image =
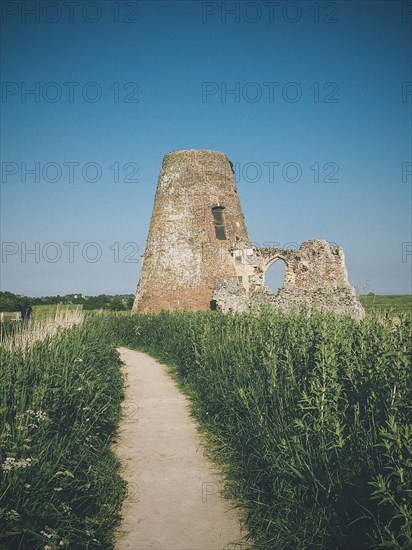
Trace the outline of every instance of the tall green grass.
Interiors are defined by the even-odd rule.
[[[58,333],[61,329],[69,327],[82,322],[84,318],[82,306],[62,305],[58,305],[50,309],[44,309],[42,315],[33,317],[29,320],[25,321],[17,320],[11,320],[0,322],[0,342],[1,346],[9,350],[14,350],[18,347],[24,350],[28,348],[35,342],[43,340],[47,336],[51,336]]]
[[[123,389],[119,358],[109,334],[97,318],[87,320],[81,325],[65,329],[25,347],[0,348],[0,549],[58,549],[110,548],[113,530],[119,518],[119,511],[124,494],[124,483],[119,474],[119,466],[110,448],[114,432],[120,417],[120,405]]]
[[[222,315],[215,313],[167,313],[114,318],[111,328],[119,342],[151,353],[173,366],[175,374],[191,398],[195,415],[208,432],[218,458],[227,465],[230,489],[246,509],[247,526],[257,549],[412,548],[412,437],[411,316],[401,315],[397,317],[371,316],[359,323],[348,317],[320,314],[289,316],[268,309],[260,314]]]

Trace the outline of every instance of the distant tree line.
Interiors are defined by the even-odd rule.
[[[85,296],[81,293],[64,295],[37,297],[31,297],[16,294],[6,291],[0,293],[0,312],[7,312],[20,311],[22,306],[27,303],[31,305],[70,304],[82,304],[84,310],[104,309],[121,311],[124,310],[130,310],[133,304],[134,296],[130,294],[122,295],[111,295],[101,294],[97,296]]]

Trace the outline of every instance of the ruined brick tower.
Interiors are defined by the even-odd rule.
[[[343,249],[324,240],[305,241],[297,251],[277,248],[259,248],[250,242],[240,204],[232,165],[224,153],[207,150],[173,151],[165,156],[157,186],[154,206],[140,278],[133,308],[133,312],[157,312],[163,310],[204,310],[214,307],[224,312],[241,311],[259,307],[264,304],[288,312],[299,310],[302,306],[351,315],[359,319],[364,316],[364,311],[348,279]],[[285,278],[283,287],[275,294],[265,286],[265,272],[278,260],[285,262]]]
[[[229,251],[236,241],[249,241],[231,163],[224,153],[207,150],[184,150],[169,153],[165,155],[157,187],[152,217],[143,262],[141,275],[133,308],[135,312],[159,311],[163,309],[210,309],[214,290],[219,279],[237,279],[234,263]]]

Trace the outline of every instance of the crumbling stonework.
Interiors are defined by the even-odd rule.
[[[350,314],[357,318],[363,318],[364,311],[348,281],[343,250],[323,240],[306,241],[296,250],[273,248],[257,248],[250,242],[242,213],[232,166],[225,154],[206,150],[174,151],[165,155],[157,187],[154,206],[141,275],[133,308],[134,312],[187,309],[194,310],[215,308],[224,311],[244,311],[265,304],[290,312],[299,309],[303,306]],[[279,259],[285,262],[285,284],[276,295],[265,286],[265,271]]]
[[[213,300],[216,305],[216,308],[225,313],[232,312],[244,312],[249,310],[251,306],[250,297],[241,283],[236,280],[221,280],[217,282],[213,295]]]
[[[267,304],[287,312],[297,311],[303,307],[316,308],[343,314],[347,313],[360,320],[364,315],[364,310],[356,296],[353,287],[349,284],[342,247],[331,245],[325,240],[305,241],[298,250],[271,248],[233,248],[232,253],[236,259],[238,277],[237,286],[225,285],[223,280],[218,283],[214,297],[218,307],[223,311],[239,311]],[[285,261],[285,274],[283,286],[276,295],[264,285],[264,274],[271,265],[278,260]],[[242,281],[245,292],[240,292],[239,287]]]

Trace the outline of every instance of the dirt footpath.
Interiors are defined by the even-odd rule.
[[[193,419],[189,416],[187,400],[179,391],[163,366],[147,355],[124,348],[119,348],[126,373],[126,395],[124,403],[125,418],[121,425],[115,451],[124,466],[122,474],[129,484],[129,494],[123,505],[123,521],[118,531],[116,546],[117,550],[235,550],[246,547],[237,543],[245,533],[241,531],[237,512],[231,508],[234,504],[222,499],[218,491],[223,484],[214,466],[204,455]]]

